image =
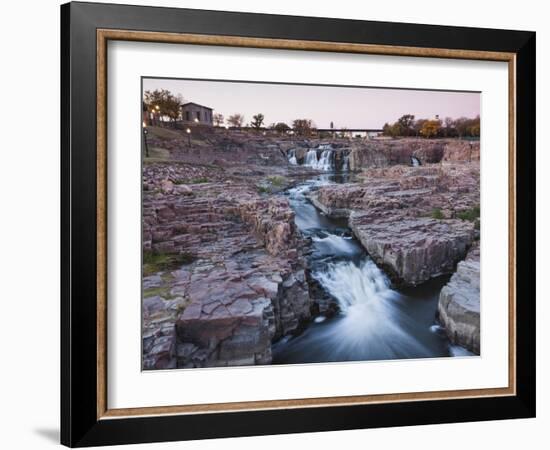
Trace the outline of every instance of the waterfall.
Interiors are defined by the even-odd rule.
[[[392,297],[394,293],[390,288],[390,284],[388,279],[378,267],[369,259],[365,259],[358,266],[352,262],[340,262],[329,265],[327,271],[317,272],[312,275],[327,291],[331,295],[336,299],[342,313],[347,314],[357,309],[370,304],[372,306]]]
[[[317,174],[309,180],[288,190],[289,202],[295,213],[295,225],[304,235],[311,237],[312,250],[307,258],[312,277],[316,282],[315,297],[323,307],[301,334],[281,339],[272,346],[274,364],[356,361],[455,356],[460,354],[460,349],[450,348],[445,334],[438,332],[432,327],[443,280],[432,285],[428,282],[421,289],[409,294],[392,289],[388,278],[365,253],[363,248],[340,219],[335,219],[320,213],[308,199],[307,193],[325,184],[344,183],[345,177],[334,177],[336,181],[332,181],[333,175],[327,173]],[[318,158],[325,149],[318,149],[311,152],[310,163],[318,163]],[[334,303],[339,306],[336,314],[332,315]]]
[[[347,172],[350,170],[349,155],[350,154],[345,154],[343,158],[342,172],[343,171]]]
[[[323,144],[316,148],[309,149],[305,157],[303,165],[315,169],[325,171],[334,171],[334,151],[330,144]],[[297,164],[297,161],[294,149],[288,152],[289,164]],[[322,150],[320,156],[318,156],[318,150]]]
[[[288,160],[289,164],[293,165],[297,165],[298,164],[297,162],[296,153],[295,149],[290,149],[288,153]]]
[[[319,160],[317,164],[317,168],[321,170],[328,171],[332,170],[333,168],[333,150],[330,150],[326,149],[328,150],[323,150],[323,151]]]
[[[411,163],[413,167],[417,167],[421,165],[420,160],[417,158],[413,156],[411,156]]]
[[[317,153],[316,149],[309,149],[307,153],[305,159],[304,165],[311,167],[316,168],[318,163],[317,157]]]
[[[348,260],[329,264],[326,270],[313,273],[314,277],[332,297],[336,299],[343,317],[330,332],[336,339],[330,342],[328,333],[322,336],[323,344],[335,353],[350,349],[360,354],[366,359],[375,359],[383,353],[386,359],[396,358],[404,354],[429,356],[429,350],[413,336],[404,331],[403,326],[411,322],[411,318],[399,308],[400,295],[391,289],[389,280],[373,261],[367,258],[358,265]]]
[[[316,250],[321,254],[336,256],[350,257],[356,255],[360,255],[362,251],[362,247],[350,236],[343,236],[325,231],[321,231],[320,236],[312,236],[312,240],[315,245]]]

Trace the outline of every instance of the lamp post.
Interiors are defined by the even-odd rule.
[[[145,152],[146,157],[149,157],[149,152],[147,140],[147,136],[148,132],[145,121],[144,121],[142,125],[143,131],[144,140]]]
[[[156,114],[157,119],[156,122],[157,122],[156,125],[159,126],[160,124],[160,109],[159,105],[155,105],[155,110],[153,112],[154,116]]]
[[[188,138],[188,144],[189,148],[191,144],[190,137],[191,133],[191,129],[189,128],[187,128],[186,131]]]

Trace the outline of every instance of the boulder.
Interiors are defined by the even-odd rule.
[[[480,258],[479,245],[475,244],[469,252],[466,259],[458,263],[457,270],[446,285],[441,290],[438,306],[438,313],[439,321],[445,329],[447,335],[454,344],[459,345],[476,354],[480,355]]]
[[[400,283],[408,285],[418,285],[433,277],[452,272],[457,262],[464,258],[469,247],[475,236],[474,225],[470,222],[459,220],[440,220],[429,218],[405,218],[374,221],[361,221],[365,217],[358,213],[351,213],[349,224],[354,233],[369,254],[377,264],[385,268],[392,278]]]
[[[161,191],[166,194],[172,193],[174,189],[174,185],[173,182],[168,179],[166,179],[161,182]]]

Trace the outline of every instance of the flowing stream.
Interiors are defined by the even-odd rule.
[[[324,184],[349,182],[354,175],[350,173],[337,174],[323,174],[298,185],[288,191],[289,201],[295,213],[295,222],[300,231],[312,240],[312,249],[309,260],[313,278],[319,283],[323,294],[334,300],[338,306],[338,312],[330,318],[319,314],[299,336],[283,338],[273,345],[273,363],[277,364],[396,359],[452,356],[462,356],[466,350],[452,346],[435,322],[435,313],[440,289],[449,280],[448,276],[440,277],[416,287],[396,290],[392,287],[388,278],[367,255],[347,226],[347,219],[329,218],[314,207],[307,198],[308,192]]]

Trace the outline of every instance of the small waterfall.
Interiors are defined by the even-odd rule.
[[[316,249],[326,255],[341,256],[346,256],[348,257],[361,254],[362,249],[351,236],[343,236],[323,231],[320,236],[312,236],[312,240],[315,244]]]
[[[315,169],[325,171],[333,171],[335,167],[334,166],[334,150],[330,144],[323,144],[316,148],[310,148],[306,154],[303,165]],[[297,161],[295,150],[290,150],[288,154],[289,163],[296,165]],[[320,157],[317,152],[321,151]]]
[[[326,349],[336,353],[351,351],[360,354],[365,359],[377,359],[383,354],[385,359],[397,358],[407,355],[429,356],[430,352],[423,344],[405,331],[403,327],[412,319],[399,308],[400,296],[397,292],[391,289],[389,280],[373,261],[367,258],[358,265],[350,261],[342,261],[329,264],[326,270],[316,272],[312,275],[338,303],[342,317],[330,331],[320,337]],[[329,341],[329,337],[335,338]]]
[[[413,156],[411,156],[411,165],[414,167],[419,167],[421,164],[419,159]]]
[[[297,162],[296,153],[295,149],[290,149],[288,153],[288,160],[289,164],[293,165],[297,165],[298,164]]]
[[[324,171],[329,171],[333,169],[333,150],[329,149],[325,150],[324,149],[319,160],[317,164],[317,168]]]
[[[390,288],[390,284],[388,279],[372,260],[366,259],[358,266],[352,262],[340,262],[329,265],[328,270],[321,272],[317,272],[313,274],[314,278],[336,299],[342,313],[348,314],[359,308],[360,311],[363,306],[367,306],[374,307],[375,304],[392,297],[394,293]]]
[[[349,155],[350,154],[345,154],[343,158],[342,171],[347,172],[350,170]]]
[[[315,168],[317,168],[318,161],[317,158],[317,153],[316,149],[309,149],[307,153],[305,159],[304,165]]]

